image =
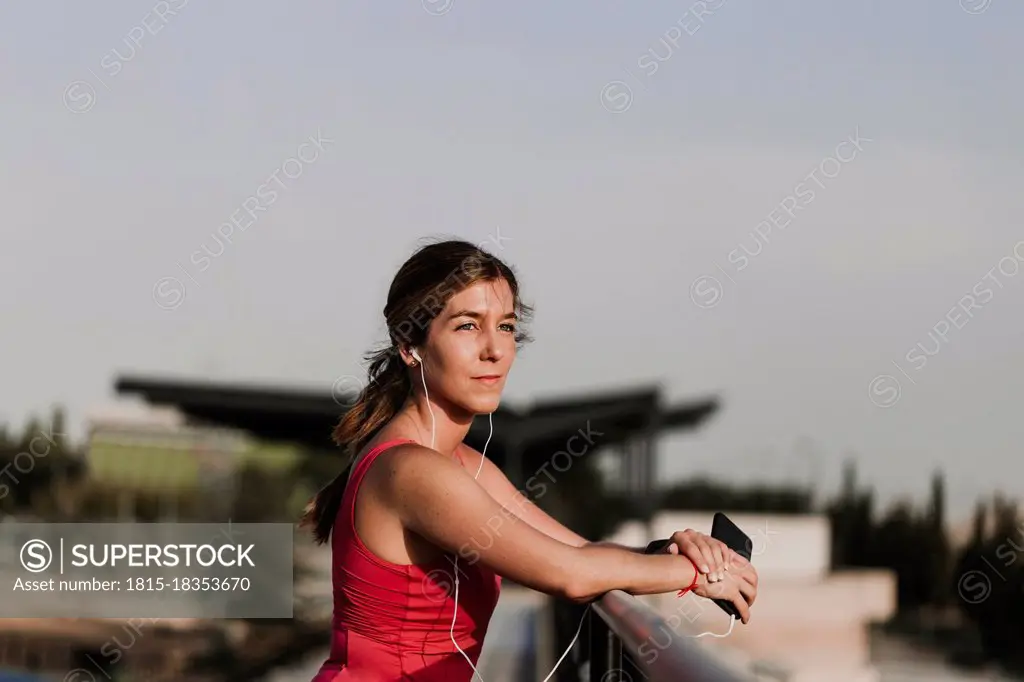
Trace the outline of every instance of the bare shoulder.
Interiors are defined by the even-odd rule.
[[[419,467],[432,465],[436,466],[451,465],[453,470],[458,470],[458,465],[450,458],[433,449],[417,443],[403,443],[391,447],[377,457],[382,463],[386,463],[384,468],[388,470],[415,470]]]
[[[375,474],[376,482],[382,491],[392,497],[405,495],[425,490],[435,490],[453,485],[458,485],[458,481],[465,477],[465,470],[455,461],[432,449],[416,443],[395,445],[379,455]]]

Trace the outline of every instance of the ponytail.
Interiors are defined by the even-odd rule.
[[[333,439],[344,451],[345,465],[339,475],[319,491],[307,506],[300,521],[300,527],[312,528],[314,539],[319,545],[327,542],[339,510],[353,460],[362,449],[383,426],[394,417],[405,401],[411,388],[406,368],[400,360],[397,348],[392,345],[376,352],[370,358],[367,383],[355,404],[350,407],[340,419],[332,434]]]

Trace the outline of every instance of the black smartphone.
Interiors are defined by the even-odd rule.
[[[752,559],[752,540],[733,522],[724,514],[724,513],[717,512],[713,518],[711,537],[719,540],[725,544],[731,549],[749,561]],[[723,599],[712,599],[715,603],[727,613],[739,619],[740,615],[733,602]]]

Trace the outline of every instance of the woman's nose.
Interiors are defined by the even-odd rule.
[[[503,357],[503,351],[496,331],[486,334],[482,351],[483,359],[497,361]]]

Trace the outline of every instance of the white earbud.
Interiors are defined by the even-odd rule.
[[[422,362],[422,360],[416,348],[412,348],[411,350],[411,354],[414,359],[420,362]]]

